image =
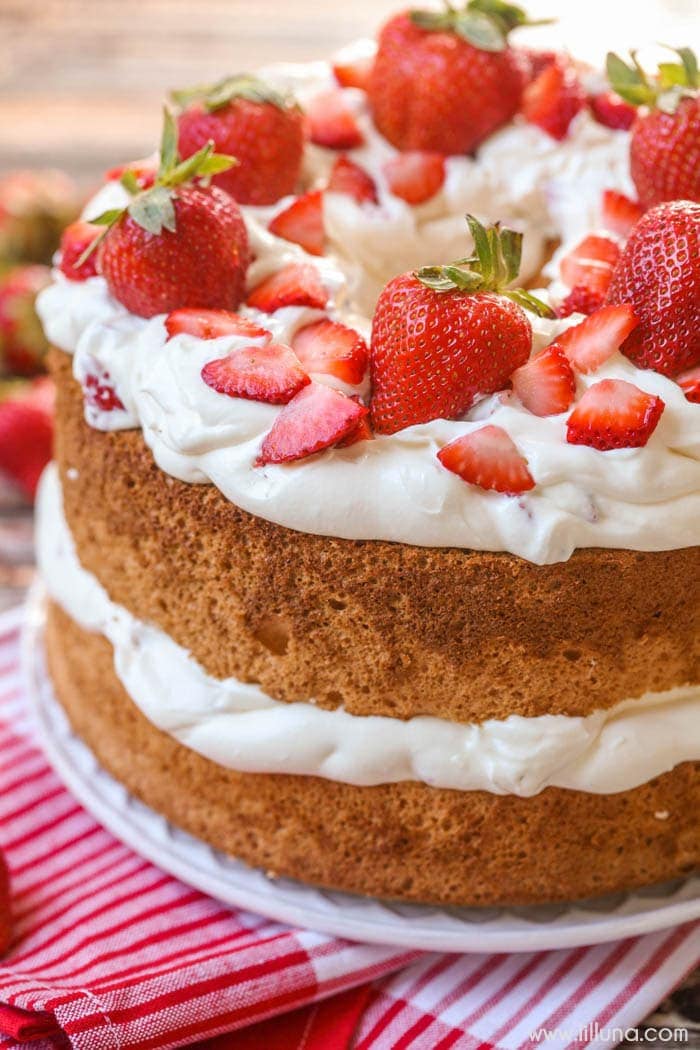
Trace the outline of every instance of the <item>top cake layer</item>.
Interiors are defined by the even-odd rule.
[[[85,385],[97,381],[115,392],[113,404],[86,401],[86,419],[102,430],[139,427],[160,468],[185,482],[213,482],[236,506],[298,531],[356,539],[385,539],[419,545],[510,552],[539,564],[566,560],[577,547],[606,547],[646,551],[676,549],[700,543],[700,406],[689,402],[675,380],[639,367],[618,352],[593,372],[576,375],[577,396],[601,380],[622,380],[664,401],[662,419],[643,447],[605,450],[567,442],[568,411],[544,417],[533,415],[510,389],[483,398],[458,419],[439,418],[290,463],[255,465],[261,443],[282,410],[276,405],[224,396],[201,380],[202,366],[244,346],[293,342],[299,330],[327,316],[370,338],[372,306],[384,283],[399,272],[465,254],[464,212],[506,221],[524,232],[524,277],[534,278],[544,265],[555,281],[538,296],[555,306],[569,290],[558,278],[558,261],[588,231],[600,228],[600,196],[605,187],[629,192],[628,133],[601,126],[586,110],[577,115],[562,143],[519,116],[487,140],[473,157],[449,156],[443,187],[427,202],[412,206],[389,191],[383,164],[398,152],[374,129],[364,92],[351,87],[342,92],[363,133],[363,144],[346,152],[375,179],[377,203],[328,190],[323,197],[326,254],[321,258],[268,231],[269,222],[289,205],[290,197],[268,207],[242,207],[254,260],[246,273],[249,290],[291,262],[315,266],[328,300],[322,309],[288,305],[265,313],[245,304],[237,312],[265,328],[265,335],[201,339],[185,332],[168,339],[164,314],[145,319],[130,313],[110,295],[103,277],[71,282],[60,274],[40,298],[39,309],[50,341],[74,356],[74,375]],[[518,497],[468,484],[442,466],[435,454],[448,443],[487,425],[503,428],[525,458],[536,486]],[[309,103],[331,85],[330,66],[317,64],[266,69],[265,80]],[[305,148],[304,187],[324,186],[337,152],[308,143]],[[583,318],[547,319],[528,313],[533,335],[533,355]],[[86,209],[88,218],[127,201],[124,187],[113,180]],[[325,374],[312,373],[312,380],[366,399],[369,378],[352,385]],[[548,264],[551,240],[563,245]]]

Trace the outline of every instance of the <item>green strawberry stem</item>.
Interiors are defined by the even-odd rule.
[[[426,266],[414,272],[419,281],[433,290],[440,293],[458,290],[470,294],[479,292],[492,291],[505,296],[531,312],[543,317],[553,317],[554,313],[547,305],[526,290],[508,287],[516,280],[519,273],[522,251],[523,234],[507,228],[501,228],[499,223],[484,227],[473,215],[467,215],[466,220],[474,242],[474,255],[447,265]]]
[[[453,32],[480,50],[497,52],[507,48],[509,32],[518,26],[550,24],[552,19],[530,20],[523,8],[503,0],[469,0],[463,8],[457,9],[452,6],[449,0],[445,0],[445,11],[412,10],[409,15],[414,23],[424,29],[434,31]]]
[[[164,229],[175,233],[176,220],[173,202],[176,188],[195,179],[207,186],[212,176],[227,170],[238,163],[234,156],[214,153],[214,144],[211,139],[197,152],[184,160],[179,158],[177,125],[171,111],[164,106],[164,120],[160,148],[160,162],[154,185],[145,190],[140,187],[136,173],[128,168],[120,178],[121,183],[133,198],[126,207],[107,210],[89,222],[104,227],[82,254],[77,263],[79,267],[96,249],[109,230],[126,212],[140,226],[152,235],[160,235]]]
[[[213,84],[196,86],[188,89],[172,91],[169,97],[179,109],[184,109],[194,102],[201,102],[208,112],[212,112],[225,106],[238,98],[262,104],[270,104],[284,110],[297,105],[294,99],[277,91],[263,81],[249,74],[237,74],[225,78]]]
[[[646,73],[638,59],[636,50],[630,51],[630,63],[626,62],[613,52],[608,53],[606,63],[607,74],[611,85],[617,94],[635,106],[649,106],[667,113],[674,113],[683,97],[696,97],[700,86],[700,76],[697,59],[691,48],[675,48],[663,45],[677,54],[681,61],[660,63],[656,75],[651,76]]]

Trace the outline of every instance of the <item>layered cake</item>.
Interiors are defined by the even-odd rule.
[[[49,596],[47,650],[55,692],[73,727],[108,771],[153,808],[209,844],[271,873],[367,895],[450,904],[493,905],[583,898],[678,878],[700,866],[700,208],[698,67],[684,49],[655,75],[612,55],[607,68],[617,89],[564,54],[527,50],[524,13],[494,0],[472,0],[465,9],[400,13],[382,29],[377,44],[353,46],[330,63],[275,67],[173,97],[158,156],[114,170],[62,244],[51,285],[39,298],[57,388],[56,461],[42,480],[38,512],[38,559]]]

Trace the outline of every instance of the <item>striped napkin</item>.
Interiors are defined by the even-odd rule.
[[[219,1050],[369,1050],[525,1049],[538,1041],[574,1047],[609,1047],[620,1040],[614,1034],[638,1023],[700,960],[700,923],[594,948],[514,955],[438,955],[356,944],[303,929],[295,929],[222,905],[165,874],[113,838],[63,788],[32,739],[19,672],[19,613],[0,618],[0,843],[11,870],[14,937],[10,952],[0,962],[0,1048],[31,1044],[38,1050],[73,1047],[83,1050],[157,1050],[184,1045]]]

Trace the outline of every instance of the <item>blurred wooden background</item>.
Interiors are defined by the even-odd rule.
[[[212,80],[234,71],[249,70],[272,60],[301,60],[322,57],[356,37],[373,33],[389,13],[402,6],[402,0],[348,0],[322,3],[317,0],[0,0],[0,170],[21,166],[62,166],[89,183],[106,167],[150,151],[156,139],[160,121],[159,102],[169,88]],[[564,40],[583,57],[599,60],[607,47],[622,48],[658,41],[700,45],[700,0],[523,0],[533,16],[555,15],[559,24],[551,29],[526,31],[533,39]]]

